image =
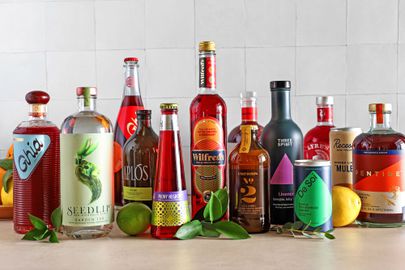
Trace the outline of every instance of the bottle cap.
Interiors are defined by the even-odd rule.
[[[138,62],[138,58],[134,57],[128,57],[124,59],[124,61],[125,63],[130,62],[136,62],[137,63]]]
[[[205,51],[215,51],[215,42],[211,41],[203,41],[199,43],[199,50],[200,52]]]
[[[252,98],[256,99],[257,93],[254,91],[248,91],[240,93],[240,98],[243,99],[252,99]]]
[[[280,88],[287,89],[289,90],[291,87],[291,82],[289,81],[271,81],[270,83],[270,87],[271,91],[276,90]]]
[[[334,100],[333,96],[319,96],[317,97],[316,98],[316,105],[332,105],[334,104]]]
[[[372,103],[370,104],[369,105],[369,112],[375,113],[377,112],[377,108],[378,106],[382,106],[382,112],[392,113],[392,105],[389,103]]]
[[[89,95],[90,96],[97,96],[97,88],[95,87],[77,87],[76,90],[76,95],[79,96]]]
[[[176,103],[161,103],[160,105],[160,109],[171,110],[177,110],[178,108],[178,104]]]
[[[46,104],[49,102],[50,98],[49,94],[44,91],[38,90],[34,90],[29,92],[28,92],[25,97],[26,102],[29,104]]]
[[[152,111],[150,110],[139,110],[136,112],[137,116],[142,116],[142,117],[146,116],[150,116]]]

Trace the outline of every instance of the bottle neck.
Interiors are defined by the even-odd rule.
[[[150,116],[145,117],[147,118],[142,118],[138,117],[137,120],[137,127],[136,132],[137,134],[141,133],[147,129],[151,128],[151,120]]]
[[[383,131],[392,130],[391,123],[391,114],[389,113],[381,113],[381,115],[372,112],[371,114],[370,112],[370,131],[368,132],[379,131]]]
[[[215,51],[204,51],[199,53],[199,94],[217,94],[216,87],[216,56]]]
[[[124,96],[139,96],[141,95],[140,90],[138,66],[138,64],[130,63],[132,64],[126,64],[125,67],[125,75],[124,92]]]
[[[333,105],[318,105],[317,108],[317,125],[320,126],[333,126]]]
[[[44,104],[30,104],[29,113],[29,120],[46,120],[47,114],[47,106]]]
[[[178,119],[177,112],[172,110],[162,110],[161,120],[160,125],[160,131],[179,131]]]
[[[257,124],[258,115],[256,103],[255,101],[251,101],[247,102],[246,101],[242,101],[241,114],[242,124],[248,124],[250,123]]]
[[[96,109],[96,97],[93,96],[89,97],[79,96],[78,99],[78,106],[79,112],[86,111],[95,111]]]
[[[276,120],[291,119],[290,98],[290,91],[288,90],[280,90],[276,91],[272,91],[271,94],[272,116],[272,120]]]

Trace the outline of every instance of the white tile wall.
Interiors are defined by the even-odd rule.
[[[405,132],[405,76],[401,76],[405,71],[405,0],[173,0],[28,0],[24,1],[0,0],[0,114],[8,117],[0,117],[0,150],[6,148],[11,142],[10,134],[18,122],[25,119],[27,108],[24,101],[24,94],[31,89],[45,89],[53,96],[49,108],[51,119],[59,125],[64,117],[76,110],[74,88],[80,85],[97,85],[99,89],[98,109],[115,121],[122,94],[122,59],[127,56],[137,56],[140,60],[141,90],[146,106],[153,109],[154,129],[158,130],[159,104],[164,101],[174,101],[180,104],[179,114],[185,163],[189,158],[189,130],[188,111],[190,102],[197,92],[197,49],[199,40],[212,39],[217,43],[218,88],[228,104],[228,131],[240,122],[239,93],[246,90],[258,91],[259,121],[265,125],[270,119],[270,104],[269,81],[289,79],[293,82],[292,101],[293,116],[304,132],[315,124],[315,95],[335,95],[335,121],[338,126],[360,126],[366,130],[368,123],[367,103],[378,101],[392,102],[394,106],[393,125]]]

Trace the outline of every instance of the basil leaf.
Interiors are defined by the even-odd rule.
[[[219,237],[220,235],[221,234],[214,229],[216,228],[213,228],[212,224],[206,222],[202,222],[202,225],[201,236],[206,237]]]
[[[29,214],[29,218],[31,222],[35,229],[37,229],[43,232],[44,231],[48,229],[44,221],[41,219],[33,215]]]
[[[59,229],[62,223],[62,215],[61,208],[59,207],[55,209],[54,209],[51,215],[51,220],[52,224],[57,232]]]
[[[197,220],[194,220],[183,225],[178,229],[175,235],[176,238],[183,240],[191,239],[194,238],[200,234],[201,230],[201,222]]]
[[[238,224],[231,221],[220,221],[213,224],[212,225],[216,230],[218,232],[231,239],[245,239],[250,238],[250,236],[244,228]]]
[[[56,232],[52,230],[51,232],[50,230],[50,236],[49,241],[52,243],[59,243],[58,236],[57,238],[57,234]]]
[[[214,193],[218,198],[221,203],[222,211],[221,216],[222,218],[225,214],[228,208],[228,194],[226,186],[224,189],[220,189],[218,190]]]
[[[13,178],[12,177],[13,171],[11,170],[7,170],[5,174],[3,176],[2,181],[3,187],[6,193],[10,192],[9,191],[8,186],[8,181]]]
[[[208,202],[207,206],[209,213],[209,221],[213,222],[220,219],[222,216],[222,208],[221,203],[217,195],[213,193],[212,194],[212,195],[209,202]]]
[[[327,239],[331,239],[331,240],[335,239],[335,236],[329,233],[325,232],[324,235]]]
[[[301,229],[303,226],[304,225],[303,222],[299,221],[297,221],[293,223],[292,228],[292,229],[297,230]]]
[[[23,240],[27,240],[34,241],[38,240],[35,238],[43,234],[45,232],[37,229],[33,229],[31,230],[25,234],[23,238],[21,239]]]
[[[37,240],[43,240],[47,238],[48,236],[49,238],[50,232],[49,230],[46,230],[41,234],[33,237]]]
[[[12,170],[13,168],[13,159],[1,159],[0,162],[0,167],[7,171],[8,170]]]

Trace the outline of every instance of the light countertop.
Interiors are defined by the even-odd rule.
[[[273,232],[254,236],[247,240],[222,240],[200,239],[182,241],[178,240],[154,240],[147,234],[140,237],[128,237],[123,234],[115,227],[109,237],[91,240],[69,240],[65,238],[58,244],[43,243],[20,240],[22,236],[14,233],[11,221],[0,221],[0,270],[17,269],[67,269],[71,270],[90,269],[100,270],[104,269],[127,270],[157,269],[161,270],[236,269],[254,270],[265,269],[309,269],[313,270],[322,269],[332,269],[341,270],[350,269],[361,270],[384,269],[382,270],[405,269],[405,228],[382,229],[360,228],[342,228],[335,231],[336,240],[296,239],[280,236]]]

